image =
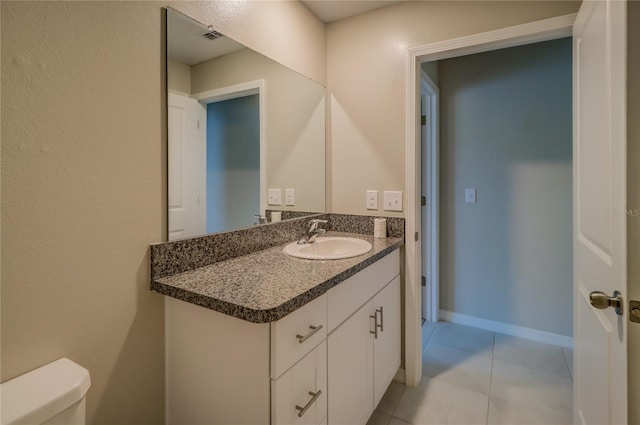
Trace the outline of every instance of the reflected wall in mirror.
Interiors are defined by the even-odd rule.
[[[168,212],[169,240],[173,240],[246,227],[259,223],[257,216],[269,216],[267,210],[284,211],[283,215],[301,212],[325,212],[325,87],[246,47],[181,13],[169,8],[167,12],[168,168]],[[281,196],[278,201],[268,189],[276,189]],[[293,189],[293,198],[287,195],[287,189]]]

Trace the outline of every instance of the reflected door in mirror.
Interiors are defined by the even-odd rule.
[[[169,158],[168,173],[168,202],[169,240],[172,240],[204,234],[206,229],[206,212],[205,177],[204,173],[206,169],[206,134],[200,123],[206,121],[206,109],[198,102],[190,97],[174,93],[168,93],[168,154]]]

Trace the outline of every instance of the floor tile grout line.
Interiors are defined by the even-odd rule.
[[[493,337],[493,341],[491,361],[491,367],[489,380],[488,395],[487,402],[486,425],[489,425],[489,417],[491,405],[492,388],[493,378],[493,371],[495,354],[496,338],[496,334],[494,331]]]
[[[440,321],[438,321],[434,326],[434,327],[429,334],[429,335],[425,344],[424,345],[425,350],[426,348],[426,347],[432,338],[436,330],[439,325]],[[426,322],[429,323],[431,322]]]
[[[395,416],[395,413],[402,397],[406,390],[406,385],[405,383],[402,392],[394,404],[392,412],[386,422],[387,425],[391,422],[391,419],[395,419],[405,421]],[[428,344],[436,330],[440,322],[440,321],[436,322],[432,331],[430,332],[426,342],[422,351],[423,355],[426,350]],[[429,323],[428,321],[424,323]],[[424,374],[422,377],[424,378]]]
[[[402,392],[394,404],[390,418],[392,417],[396,417],[394,415],[397,408],[399,404],[400,400],[404,394],[406,390],[406,383],[403,388]]]
[[[570,376],[572,383],[573,381],[573,373],[572,369],[569,364],[568,358],[564,348],[563,347],[559,348],[561,349],[562,354],[565,361],[565,364],[569,372],[569,376]]]
[[[496,370],[495,363],[497,351],[497,347],[498,335],[507,335],[496,332],[491,332],[492,336],[491,340],[491,349],[486,351],[491,354],[491,359],[487,400],[487,408],[485,425],[489,425],[490,413],[493,398],[492,393],[494,382],[494,374]],[[436,335],[436,331],[441,327],[441,322],[437,322],[428,336],[423,351],[423,358],[429,344],[436,344],[457,349],[462,351],[479,354],[475,351],[468,350],[461,347],[440,342],[435,342],[434,336]],[[499,360],[528,370],[535,373],[540,373],[545,375],[550,374],[557,375],[548,371],[525,365],[511,362],[498,357]],[[569,373],[568,377],[570,381],[574,381],[569,364],[569,358],[566,351],[562,347],[558,347],[561,351],[566,369]],[[396,402],[392,414],[387,420],[387,425],[394,419],[401,421],[403,420],[395,416],[401,396]],[[430,377],[423,375],[424,376],[437,381],[438,377]],[[536,342],[525,338],[526,341]],[[545,344],[549,346],[554,344]],[[447,382],[445,379],[443,382]]]

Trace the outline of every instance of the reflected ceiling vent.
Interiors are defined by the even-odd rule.
[[[208,28],[208,32],[202,35],[204,37],[210,40],[214,40],[218,38],[220,38],[224,36],[223,34],[213,29],[212,26],[209,26]]]

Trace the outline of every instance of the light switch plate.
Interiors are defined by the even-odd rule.
[[[403,211],[402,191],[384,191],[384,211]]]
[[[285,189],[285,205],[288,206],[294,206],[295,204],[295,190],[293,189]]]
[[[282,205],[282,190],[280,189],[268,189],[268,204],[271,205]]]
[[[378,210],[378,191],[376,190],[367,190],[366,195],[366,209],[369,210]]]
[[[468,203],[476,203],[477,201],[477,193],[475,188],[466,188],[465,191],[465,202]]]

